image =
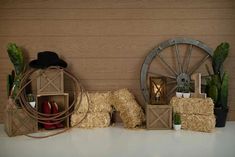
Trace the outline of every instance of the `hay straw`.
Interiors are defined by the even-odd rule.
[[[145,117],[142,109],[139,104],[135,101],[134,96],[126,89],[120,89],[122,90],[118,90],[113,93],[112,103],[115,109],[120,112],[120,117],[122,120],[125,128],[134,128],[141,125],[145,121]]]
[[[201,115],[197,115],[181,114],[181,121],[182,129],[197,131],[208,132],[212,132],[214,130],[215,126],[215,119],[214,115],[209,116]]]
[[[213,115],[214,111],[213,110],[214,106],[213,102],[211,98],[201,99],[203,98],[181,98],[173,97],[170,102],[170,105],[174,106],[173,107],[173,111],[175,112],[188,114],[192,114],[209,115]]]
[[[76,126],[82,128],[93,128],[100,127],[98,128],[107,127],[110,125],[110,114],[107,112],[100,112],[94,113],[95,112],[91,113],[87,113],[87,115],[85,119],[80,123]],[[76,123],[78,121],[83,117],[85,113],[76,113],[78,114],[73,114],[71,118],[71,126],[74,126]]]
[[[109,100],[110,100],[111,96],[111,92],[99,93],[95,92],[97,93],[88,93],[90,103],[89,106],[89,112],[111,112],[112,110],[111,104]],[[82,99],[82,101],[76,112],[81,113],[83,113],[87,111],[88,101],[88,100],[85,94],[83,94]]]
[[[109,125],[110,123],[110,117],[109,113],[113,112],[112,111],[112,106],[118,111],[120,112],[120,117],[124,123],[124,127],[129,128],[134,128],[141,125],[145,121],[145,117],[142,109],[139,105],[135,100],[134,96],[126,89],[122,89],[116,91],[112,93],[111,92],[103,93],[89,93],[90,104],[89,107],[89,112],[87,116],[82,123],[77,126],[80,127],[86,128],[99,127],[105,127]],[[80,117],[82,117],[83,113],[87,110],[88,103],[88,99],[83,94],[82,98],[83,97],[82,101],[76,112],[72,115],[71,120],[71,125],[73,126]]]

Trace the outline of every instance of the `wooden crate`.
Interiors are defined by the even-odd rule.
[[[57,103],[59,110],[59,112],[61,112],[68,109],[69,105],[69,94],[67,93],[59,93],[61,94],[56,93],[52,93],[50,94],[41,94],[37,95],[37,102],[38,106],[37,107],[39,112],[43,113],[42,110],[42,105],[44,101],[55,101]],[[68,117],[62,122],[65,127],[69,127],[69,117]],[[39,128],[43,128],[42,127],[39,123]]]
[[[146,128],[149,129],[171,129],[172,127],[172,107],[168,105],[147,105],[146,108]]]
[[[37,94],[41,94],[58,93],[64,93],[64,76],[63,69],[47,69],[45,70],[40,70],[38,73],[39,76],[37,78]]]
[[[24,135],[31,133],[37,132],[38,130],[37,120],[32,118],[23,111],[25,110],[16,108],[14,109],[13,108],[5,110],[4,121],[5,133],[6,131],[7,135],[11,137],[11,136]]]

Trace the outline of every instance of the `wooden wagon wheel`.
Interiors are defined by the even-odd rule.
[[[149,78],[151,76],[163,76],[167,78],[167,96],[168,100],[170,99],[176,90],[177,86],[182,84],[186,81],[191,81],[191,75],[199,70],[200,67],[207,62],[211,62],[212,55],[214,51],[203,43],[197,40],[185,38],[176,38],[165,41],[161,43],[150,52],[145,59],[141,69],[141,76],[140,80],[141,90],[146,103],[150,103]],[[197,53],[193,51],[200,51]],[[206,68],[203,66],[204,70]]]

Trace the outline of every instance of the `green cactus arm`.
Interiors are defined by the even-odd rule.
[[[212,75],[211,77],[211,81],[212,85],[215,85],[219,91],[221,87],[221,80],[219,75]]]
[[[217,47],[215,51],[214,52],[212,59],[212,63],[214,74],[219,74],[220,70],[221,70],[221,66],[227,57],[229,52],[229,43],[225,42],[222,43],[218,46]]]
[[[221,87],[220,98],[220,102],[223,108],[227,108],[228,94],[228,83],[229,77],[228,79],[228,74],[225,72],[223,76],[222,84]]]
[[[10,59],[13,64],[15,69],[16,75],[19,75],[24,71],[25,67],[24,61],[23,54],[22,50],[18,47],[17,46],[15,43],[9,43],[7,46],[7,51]]]
[[[178,125],[181,124],[181,117],[180,113],[174,113],[173,117],[175,118],[173,118],[174,124]]]
[[[208,90],[208,97],[212,98],[213,101],[216,106],[218,99],[218,89],[216,85],[211,85]]]

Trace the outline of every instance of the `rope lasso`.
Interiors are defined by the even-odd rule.
[[[26,135],[26,136],[34,138],[46,138],[52,136],[54,136],[67,131],[81,123],[84,118],[86,118],[89,107],[90,102],[88,94],[85,89],[83,85],[81,84],[80,80],[67,70],[66,69],[62,69],[59,67],[48,67],[48,68],[42,71],[41,69],[31,69],[25,73],[23,75],[21,79],[19,91],[16,97],[16,99],[18,99],[21,106],[24,112],[29,116],[34,119],[39,123],[44,124],[55,124],[59,123],[63,121],[77,111],[82,101],[83,95],[84,93],[88,102],[88,104],[86,108],[85,115],[84,113],[80,120],[75,123],[72,127],[71,126],[70,128],[68,123],[68,128],[66,128],[55,133],[50,134],[48,135],[42,136]],[[67,109],[65,109],[62,111],[55,114],[47,114],[40,112],[36,109],[31,106],[27,100],[26,91],[25,89],[29,84],[40,76],[41,76],[41,72],[43,72],[47,70],[52,70],[50,69],[59,70],[63,70],[63,73],[72,80],[72,81],[74,85],[73,95],[74,93],[74,99]],[[32,78],[29,78],[35,74],[36,73],[37,73],[36,77]],[[52,121],[49,123],[44,121]],[[79,89],[80,93],[78,91]],[[79,96],[79,101],[78,99]]]

